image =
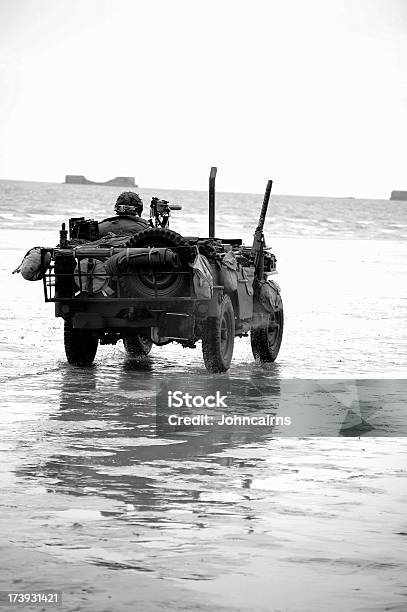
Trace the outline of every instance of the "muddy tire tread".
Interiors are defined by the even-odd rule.
[[[232,303],[229,296],[225,295],[222,301],[218,317],[209,317],[206,322],[202,339],[202,352],[205,365],[208,371],[214,373],[220,373],[229,370],[231,360],[233,355],[233,351],[235,328],[234,311]],[[229,312],[232,322],[230,332],[232,340],[232,355],[230,359],[226,361],[222,355],[221,350],[221,320],[225,312]]]
[[[252,329],[250,334],[251,346],[254,358],[264,363],[276,361],[281,345],[284,325],[284,315],[283,310],[277,312],[280,326],[278,338],[276,343],[272,350],[270,348],[268,338],[267,328]]]
[[[93,336],[90,330],[74,329],[70,320],[66,320],[64,323],[64,344],[67,361],[72,365],[84,367],[92,365],[98,348],[98,338]]]
[[[149,347],[146,351],[146,346],[140,341],[140,337],[137,335],[135,336],[129,336],[123,339],[123,344],[126,351],[129,356],[136,358],[147,356],[151,350],[152,346],[152,342],[151,340],[147,343]]]

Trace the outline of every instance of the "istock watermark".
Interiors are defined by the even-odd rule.
[[[287,426],[291,425],[291,416],[278,416],[270,414],[262,415],[255,415],[247,416],[234,414],[230,415],[222,413],[216,417],[205,412],[200,414],[188,415],[181,416],[176,414],[168,414],[167,421],[170,426],[198,426],[241,427],[262,427]]]
[[[222,435],[222,441],[243,435],[249,443],[265,436],[283,437],[338,436],[407,436],[407,420],[405,416],[405,407],[407,400],[407,379],[281,379],[262,373],[254,373],[245,378],[217,375],[188,374],[188,378],[176,374],[158,382],[156,400],[156,436],[197,436],[208,433]]]
[[[243,433],[261,429],[270,434],[275,427],[291,427],[291,416],[282,414],[276,414],[276,410],[270,402],[265,407],[264,402],[258,401],[261,397],[261,391],[254,387],[245,387],[242,394],[238,392],[235,381],[214,378],[212,379],[188,379],[188,390],[184,388],[174,379],[163,381],[157,395],[157,408],[156,419],[158,435],[167,435],[187,433],[195,434],[205,432],[229,432],[238,431]]]
[[[251,415],[231,414],[223,412],[216,413],[215,415],[207,413],[191,414],[189,411],[188,414],[172,413],[167,415],[167,422],[169,426],[190,427],[203,426],[214,427],[212,426],[227,427],[258,427],[291,426],[291,416],[277,416],[274,414],[263,414]],[[230,391],[223,395],[218,389],[214,394],[204,395],[196,395],[178,390],[167,390],[167,405],[169,409],[196,408],[201,408],[205,407],[210,409],[229,408],[227,401],[231,393]]]
[[[221,395],[220,390],[216,391],[215,395],[209,395],[205,396],[201,395],[193,395],[188,392],[183,393],[182,391],[178,390],[173,391],[169,389],[167,393],[168,399],[168,407],[180,408],[184,406],[190,408],[200,408],[204,407],[211,408],[227,408],[227,395]]]

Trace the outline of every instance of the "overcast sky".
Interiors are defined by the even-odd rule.
[[[0,0],[0,178],[61,181],[66,173],[84,174],[92,180],[104,180],[117,175],[132,175],[141,186],[206,189],[209,166],[218,165],[217,189],[228,191],[262,192],[268,177],[275,180],[275,193],[387,197],[392,189],[407,189],[407,0],[63,0]]]

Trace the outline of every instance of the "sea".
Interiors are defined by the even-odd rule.
[[[15,586],[62,590],[68,610],[145,610],[260,611],[405,611],[407,584],[405,505],[407,501],[406,384],[407,345],[407,202],[365,199],[306,197],[272,194],[264,231],[267,245],[275,252],[285,315],[284,337],[277,362],[263,365],[253,361],[249,338],[237,339],[230,372],[219,375],[206,374],[200,348],[186,350],[177,345],[155,347],[145,360],[129,359],[121,344],[99,347],[94,367],[81,369],[66,364],[61,320],[54,317],[53,305],[44,303],[42,282],[28,282],[13,272],[31,246],[56,246],[61,225],[74,215],[101,220],[111,215],[120,188],[0,180],[0,224],[1,230],[0,371],[1,397],[0,430],[0,532],[3,557],[9,560],[0,578],[0,590]],[[180,432],[160,430],[157,424],[157,399],[162,383],[193,392],[221,389],[231,398],[233,414],[285,410],[299,426],[293,429],[211,431],[200,427]],[[263,194],[218,193],[216,197],[216,236],[241,239],[251,245]],[[203,236],[208,234],[207,196],[206,192],[139,188],[146,217],[153,195],[183,207],[171,214],[170,227],[181,234]],[[327,430],[320,426],[325,417],[330,421]]]
[[[394,240],[407,240],[407,202],[389,200],[276,195],[272,194],[265,229],[266,237],[271,241],[274,237],[301,238],[312,238]],[[114,215],[113,206],[118,194],[124,189],[117,187],[95,186],[0,180],[0,217],[2,229],[15,230],[57,230],[61,222],[75,216],[99,219]],[[227,237],[234,236],[244,238],[248,243],[252,238],[260,210],[263,196],[259,194],[237,193],[217,193],[216,200],[217,205],[216,214],[217,230]],[[207,231],[207,193],[202,191],[190,191],[136,188],[144,202],[144,214],[148,217],[151,198],[155,196],[183,206],[182,212],[174,212],[171,225],[174,230],[200,236]]]

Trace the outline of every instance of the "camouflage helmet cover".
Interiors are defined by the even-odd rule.
[[[137,193],[131,191],[127,191],[121,193],[117,198],[114,208],[117,214],[124,214],[128,213],[132,214],[136,214],[140,216],[143,210],[143,201]]]

